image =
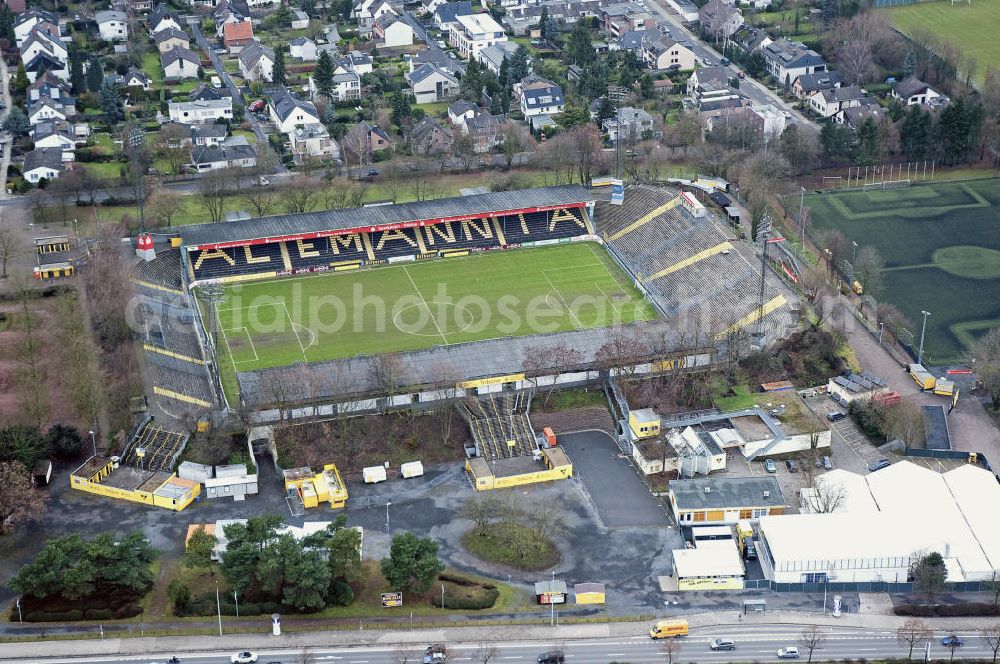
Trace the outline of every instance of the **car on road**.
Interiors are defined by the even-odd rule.
[[[834,423],[842,420],[847,417],[845,413],[837,411],[827,413],[826,418],[829,422]]]
[[[706,66],[713,66],[713,65],[712,61],[708,58],[701,58],[701,62]]]
[[[447,650],[445,644],[433,644],[426,647],[423,659],[423,664],[438,664],[446,661],[447,657]]]
[[[798,463],[794,460],[790,459],[785,461],[786,467],[789,473],[794,473],[798,472]]]
[[[230,660],[232,664],[255,664],[258,660],[258,655],[251,651],[242,651],[231,656]]]
[[[225,47],[219,46],[213,48],[213,52],[216,54],[220,55],[224,55],[228,53],[228,51]]]
[[[741,70],[737,74],[739,79],[744,79],[746,78],[746,74],[745,71]]]
[[[730,650],[736,650],[736,645],[734,639],[720,638],[716,638],[710,645],[711,650],[715,651]]]
[[[891,465],[891,462],[887,459],[882,458],[876,461],[869,465],[869,471],[872,472],[878,471]]]
[[[745,560],[757,560],[757,555],[756,548],[752,540],[747,540],[745,545],[744,556]]]
[[[965,645],[964,640],[955,634],[952,634],[945,637],[941,640],[941,645],[947,647],[961,647]]]
[[[548,651],[542,653],[537,656],[537,660],[538,664],[564,664],[565,660],[564,652],[560,650],[554,650]]]
[[[764,463],[764,467],[767,472],[773,474],[777,472],[776,465],[772,459],[766,459]]]
[[[724,57],[720,59],[720,64],[724,66],[728,66],[730,64],[730,60]]]
[[[790,647],[782,648],[777,651],[777,657],[780,659],[799,659],[799,653],[797,647]]]
[[[831,460],[829,456],[823,456],[822,461],[823,468],[826,470],[832,470],[833,468]]]
[[[437,40],[437,46],[442,49],[446,49],[447,45],[443,40],[439,40],[438,42]]]
[[[448,52],[448,57],[454,60],[457,60],[457,57],[455,53],[451,51]]]

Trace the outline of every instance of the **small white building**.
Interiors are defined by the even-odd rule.
[[[296,30],[305,29],[309,27],[309,22],[310,20],[308,14],[300,9],[292,9],[292,14],[291,29]]]
[[[485,48],[509,40],[503,27],[493,19],[489,13],[481,13],[472,15],[460,15],[455,17],[455,22],[451,24],[449,42],[458,49],[462,58],[479,60],[479,52]]]
[[[98,26],[101,38],[108,41],[124,41],[128,39],[128,30],[127,17],[124,12],[111,10],[103,10],[95,12],[95,20]]]
[[[39,148],[26,153],[22,172],[26,181],[36,184],[43,179],[50,181],[58,178],[64,169],[61,148]]]
[[[458,92],[459,86],[459,81],[454,75],[433,64],[427,63],[416,68],[404,76],[409,84],[417,104],[433,103],[448,100]]]
[[[911,76],[904,79],[896,84],[890,94],[895,99],[907,106],[916,105],[935,105],[941,101],[948,99],[925,83],[916,78]]]
[[[191,102],[170,102],[168,106],[170,120],[185,125],[209,123],[221,119],[232,119],[232,101],[229,97],[216,100],[207,100]]]
[[[554,82],[532,75],[521,81],[520,86],[520,108],[525,118],[540,115],[554,115],[562,112],[565,106],[565,99],[561,87]]]
[[[844,86],[818,91],[809,97],[809,107],[822,117],[830,117],[843,110],[864,105],[864,101],[867,96],[867,91],[857,86]]]
[[[291,57],[303,61],[316,61],[318,57],[316,43],[305,37],[298,37],[293,39],[289,43],[289,52]]]
[[[275,58],[274,50],[269,47],[264,46],[257,41],[241,50],[238,56],[238,60],[240,71],[244,78],[249,81],[262,81],[271,82],[273,78],[273,70]]]
[[[303,100],[293,95],[286,88],[282,87],[270,94],[268,102],[268,108],[270,119],[277,127],[280,132],[286,134],[292,132],[296,127],[320,123],[320,119],[315,105],[308,101]]]
[[[189,49],[181,47],[175,47],[168,51],[159,55],[165,78],[178,80],[183,79],[197,79],[201,64],[200,57]]]
[[[373,25],[373,34],[375,38],[381,40],[383,46],[387,48],[406,46],[412,45],[414,40],[414,32],[412,27],[399,17],[391,14],[385,14],[377,19]]]

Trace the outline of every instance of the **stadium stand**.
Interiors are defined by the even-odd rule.
[[[188,434],[169,431],[153,425],[152,418],[147,418],[135,431],[129,439],[121,456],[121,464],[150,471],[171,472],[188,439]]]
[[[191,258],[192,269],[198,278],[221,278],[229,276],[238,277],[249,275],[272,275],[288,270],[283,259],[283,242],[278,242],[226,248],[199,250],[193,252]]]
[[[302,239],[284,242],[293,271],[306,271],[322,267],[334,266],[340,264],[367,260],[369,258],[363,234],[347,234],[338,236],[306,240]]]
[[[501,216],[496,217],[508,244],[522,244],[526,242],[573,237],[590,233],[585,222],[586,214],[582,208],[566,208],[557,210]]]
[[[498,395],[491,394],[475,399],[467,399],[459,403],[459,411],[468,422],[479,454],[490,459],[512,458],[532,455],[536,449],[535,436],[527,412],[531,397],[530,392],[519,391],[515,392],[504,392]]]

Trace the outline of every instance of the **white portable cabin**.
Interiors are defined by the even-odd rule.
[[[384,481],[387,479],[386,470],[384,466],[363,467],[363,478],[365,483],[376,483]]]
[[[425,473],[421,461],[402,463],[400,467],[401,474],[403,478],[410,478],[422,476]]]

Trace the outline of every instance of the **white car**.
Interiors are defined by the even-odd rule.
[[[777,650],[777,657],[780,659],[799,659],[799,653],[797,647],[788,647]]]
[[[232,664],[255,664],[258,660],[258,655],[250,651],[242,651],[231,656],[230,660]]]

